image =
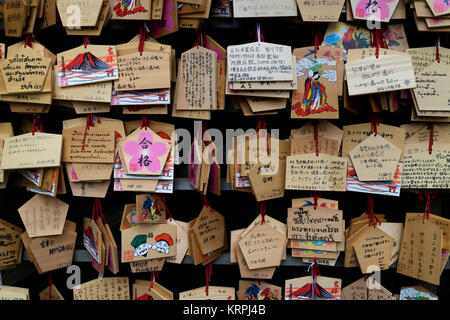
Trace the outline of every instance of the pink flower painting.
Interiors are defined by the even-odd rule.
[[[442,13],[447,11],[450,7],[450,1],[448,0],[434,0],[433,5],[434,11],[437,13]]]
[[[168,146],[161,142],[154,142],[154,138],[152,134],[147,131],[143,131],[139,136],[138,141],[130,141],[124,144],[124,150],[128,155],[132,156],[129,162],[129,169],[134,172],[138,172],[144,169],[144,168],[153,173],[159,172],[161,168],[161,164],[158,157],[164,155],[167,151]]]
[[[390,9],[388,4],[393,2],[395,0],[361,0],[357,5],[355,10],[356,16],[362,18],[370,16],[374,16],[382,21],[389,18],[391,14],[390,13]]]

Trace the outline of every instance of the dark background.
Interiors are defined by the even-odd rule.
[[[246,227],[257,215],[256,202],[252,194],[223,190],[221,198],[210,194],[208,198],[213,208],[225,216],[227,235],[232,230]],[[299,24],[287,19],[261,19],[265,41],[288,45],[293,48],[314,45],[312,24]],[[229,45],[254,41],[255,19],[223,19],[215,18],[207,21],[207,33],[225,48]],[[204,268],[200,265],[185,264],[177,265],[166,263],[157,281],[175,293],[176,300],[179,292],[205,285]],[[424,212],[425,202],[418,199],[418,193],[401,191],[401,197],[375,196],[375,213],[384,213],[390,222],[404,222],[405,212]],[[31,299],[38,299],[38,293],[48,286],[47,275],[38,275],[32,263],[28,261],[18,266],[15,271],[3,272],[3,283],[30,288]],[[192,190],[175,190],[173,194],[166,196],[166,202],[176,220],[189,221],[198,215],[202,206],[201,195]],[[114,192],[111,185],[106,198],[102,199],[103,211],[110,224],[116,242],[120,246],[119,224],[124,205],[135,202],[135,192]],[[6,190],[0,190],[0,217],[19,226],[23,226],[17,209],[35,195],[11,184]],[[100,36],[90,38],[91,44],[120,44],[128,41],[138,33],[141,24],[131,21],[110,21]],[[36,33],[35,38],[55,54],[82,45],[82,36],[68,36],[59,24]],[[256,128],[257,117],[244,117],[241,111],[235,111],[227,97],[226,111],[213,111],[211,121],[206,122],[209,128],[241,128]],[[58,197],[70,205],[68,219],[77,223],[77,249],[82,249],[82,218],[91,216],[93,202],[91,198],[72,197],[70,187],[67,183],[68,194]],[[363,213],[366,207],[367,194],[350,192],[322,192],[323,197],[338,200],[347,222]],[[311,196],[311,192],[295,191],[286,191],[284,198],[268,201],[268,215],[284,222],[292,199]],[[78,117],[72,109],[54,105],[49,113],[42,115],[44,126],[47,132],[62,133],[62,120]],[[410,47],[434,46],[437,38],[435,33],[418,33],[411,12],[407,8],[407,19],[404,23]],[[211,285],[233,286],[237,288],[240,276],[237,264],[223,265],[214,264]],[[197,30],[182,29],[176,33],[158,40],[163,43],[173,45],[178,57],[196,42]],[[289,108],[270,118],[266,127],[280,129],[280,138],[288,138],[291,129],[300,127],[307,121],[289,119]],[[320,267],[322,275],[343,279],[343,287],[363,276],[358,268],[342,268],[343,252],[336,267]],[[381,272],[381,284],[394,293],[399,293],[401,286],[418,285],[419,281],[396,273],[395,268]],[[279,266],[272,280],[268,282],[284,287],[284,280],[307,275],[307,266]],[[11,114],[8,103],[0,102],[0,122],[13,122],[16,135],[23,117],[33,120],[33,115]],[[383,123],[397,125],[410,122],[410,110],[408,106],[395,113],[380,113]],[[449,217],[449,194],[444,190],[432,202],[432,213]],[[340,119],[330,121],[338,126],[367,122],[368,114],[355,116],[340,106]],[[68,275],[64,270],[52,271],[53,283],[67,300],[72,299],[72,293],[65,285]],[[437,293],[440,299],[449,299],[449,271],[444,270],[439,287],[425,284],[427,288]],[[185,128],[193,132],[193,120],[157,115],[149,118],[173,123],[179,128]],[[97,278],[98,274],[89,263],[74,262],[82,269],[81,283]],[[120,273],[116,276],[129,276],[131,285],[134,279],[150,279],[150,273],[132,274],[127,264],[120,264]],[[121,108],[112,106],[110,113],[103,116],[126,120],[141,119],[139,115],[122,115]],[[175,168],[175,179],[187,176],[187,166],[181,165]],[[20,40],[15,38],[5,38],[2,32],[1,40],[8,46]],[[448,36],[441,34],[441,46],[447,46]],[[324,35],[327,25],[321,22],[320,27]],[[105,277],[114,276],[105,267]],[[225,179],[226,167],[222,164],[222,174]],[[340,21],[346,21],[344,13]],[[13,174],[10,178],[10,185],[14,178]],[[370,112],[368,103],[365,109]]]

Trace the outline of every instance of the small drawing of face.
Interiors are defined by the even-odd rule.
[[[158,251],[156,252],[162,253],[169,254],[170,247],[168,243],[165,241],[158,241],[160,242],[156,242],[152,247],[152,249]]]
[[[146,257],[146,256],[148,252],[151,247],[152,246],[148,243],[144,243],[135,248],[134,254],[135,258],[137,256],[142,256]]]

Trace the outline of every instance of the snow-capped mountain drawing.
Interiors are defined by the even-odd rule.
[[[98,58],[90,52],[84,52],[86,53],[81,53],[76,56],[65,68],[66,71],[79,70],[91,71],[109,69],[110,67],[109,65]]]

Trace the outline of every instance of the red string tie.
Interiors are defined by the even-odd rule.
[[[147,115],[143,115],[142,117],[141,126],[140,128],[142,129],[143,127],[146,131],[148,128],[148,119]]]
[[[431,156],[432,152],[432,149],[434,141],[434,123],[431,123],[428,127],[429,131],[430,129],[429,146],[429,153]]]
[[[436,192],[434,191],[422,191],[419,195],[419,199],[422,200],[426,200],[426,204],[423,218],[423,222],[424,222],[426,218],[428,221],[431,211],[431,199],[435,199],[436,197]]]
[[[210,212],[213,212],[213,210],[206,196],[207,195],[202,195],[202,202],[204,207],[208,207],[210,208]]]
[[[311,272],[312,280],[312,297],[314,301],[316,296],[317,277],[320,276],[320,271],[319,266],[317,262],[317,258],[315,257],[313,257],[313,261],[308,268],[308,272]]]
[[[318,127],[317,122],[314,122],[314,136],[315,146],[315,150],[316,156],[319,156],[319,145],[318,138],[319,140],[318,133]]]
[[[261,224],[264,224],[265,223],[265,219],[267,207],[265,202],[261,202],[260,204],[259,202],[259,212],[261,216]]]
[[[314,50],[315,58],[317,58],[317,52],[321,43],[323,39],[323,37],[322,33],[321,33],[319,28],[313,28],[314,44]]]
[[[91,114],[90,113],[87,117],[85,130],[83,139],[82,150],[84,151],[85,144],[86,140],[87,132],[89,128],[94,126],[93,115]],[[98,121],[99,123],[99,120]]]
[[[369,195],[367,198],[367,214],[369,218],[369,226],[373,226],[375,228],[377,224],[381,225],[381,221],[375,216],[374,211],[374,202],[373,195]]]
[[[318,204],[318,199],[321,198],[321,194],[319,192],[315,192],[313,193],[314,203],[314,208],[316,211]]]
[[[212,271],[212,263],[208,263],[210,264],[205,265],[204,270],[205,268],[205,291],[207,297],[209,294],[209,283],[211,279]]]
[[[86,49],[88,44],[89,44],[89,38],[88,36],[84,36],[83,39],[83,44],[85,49]]]

